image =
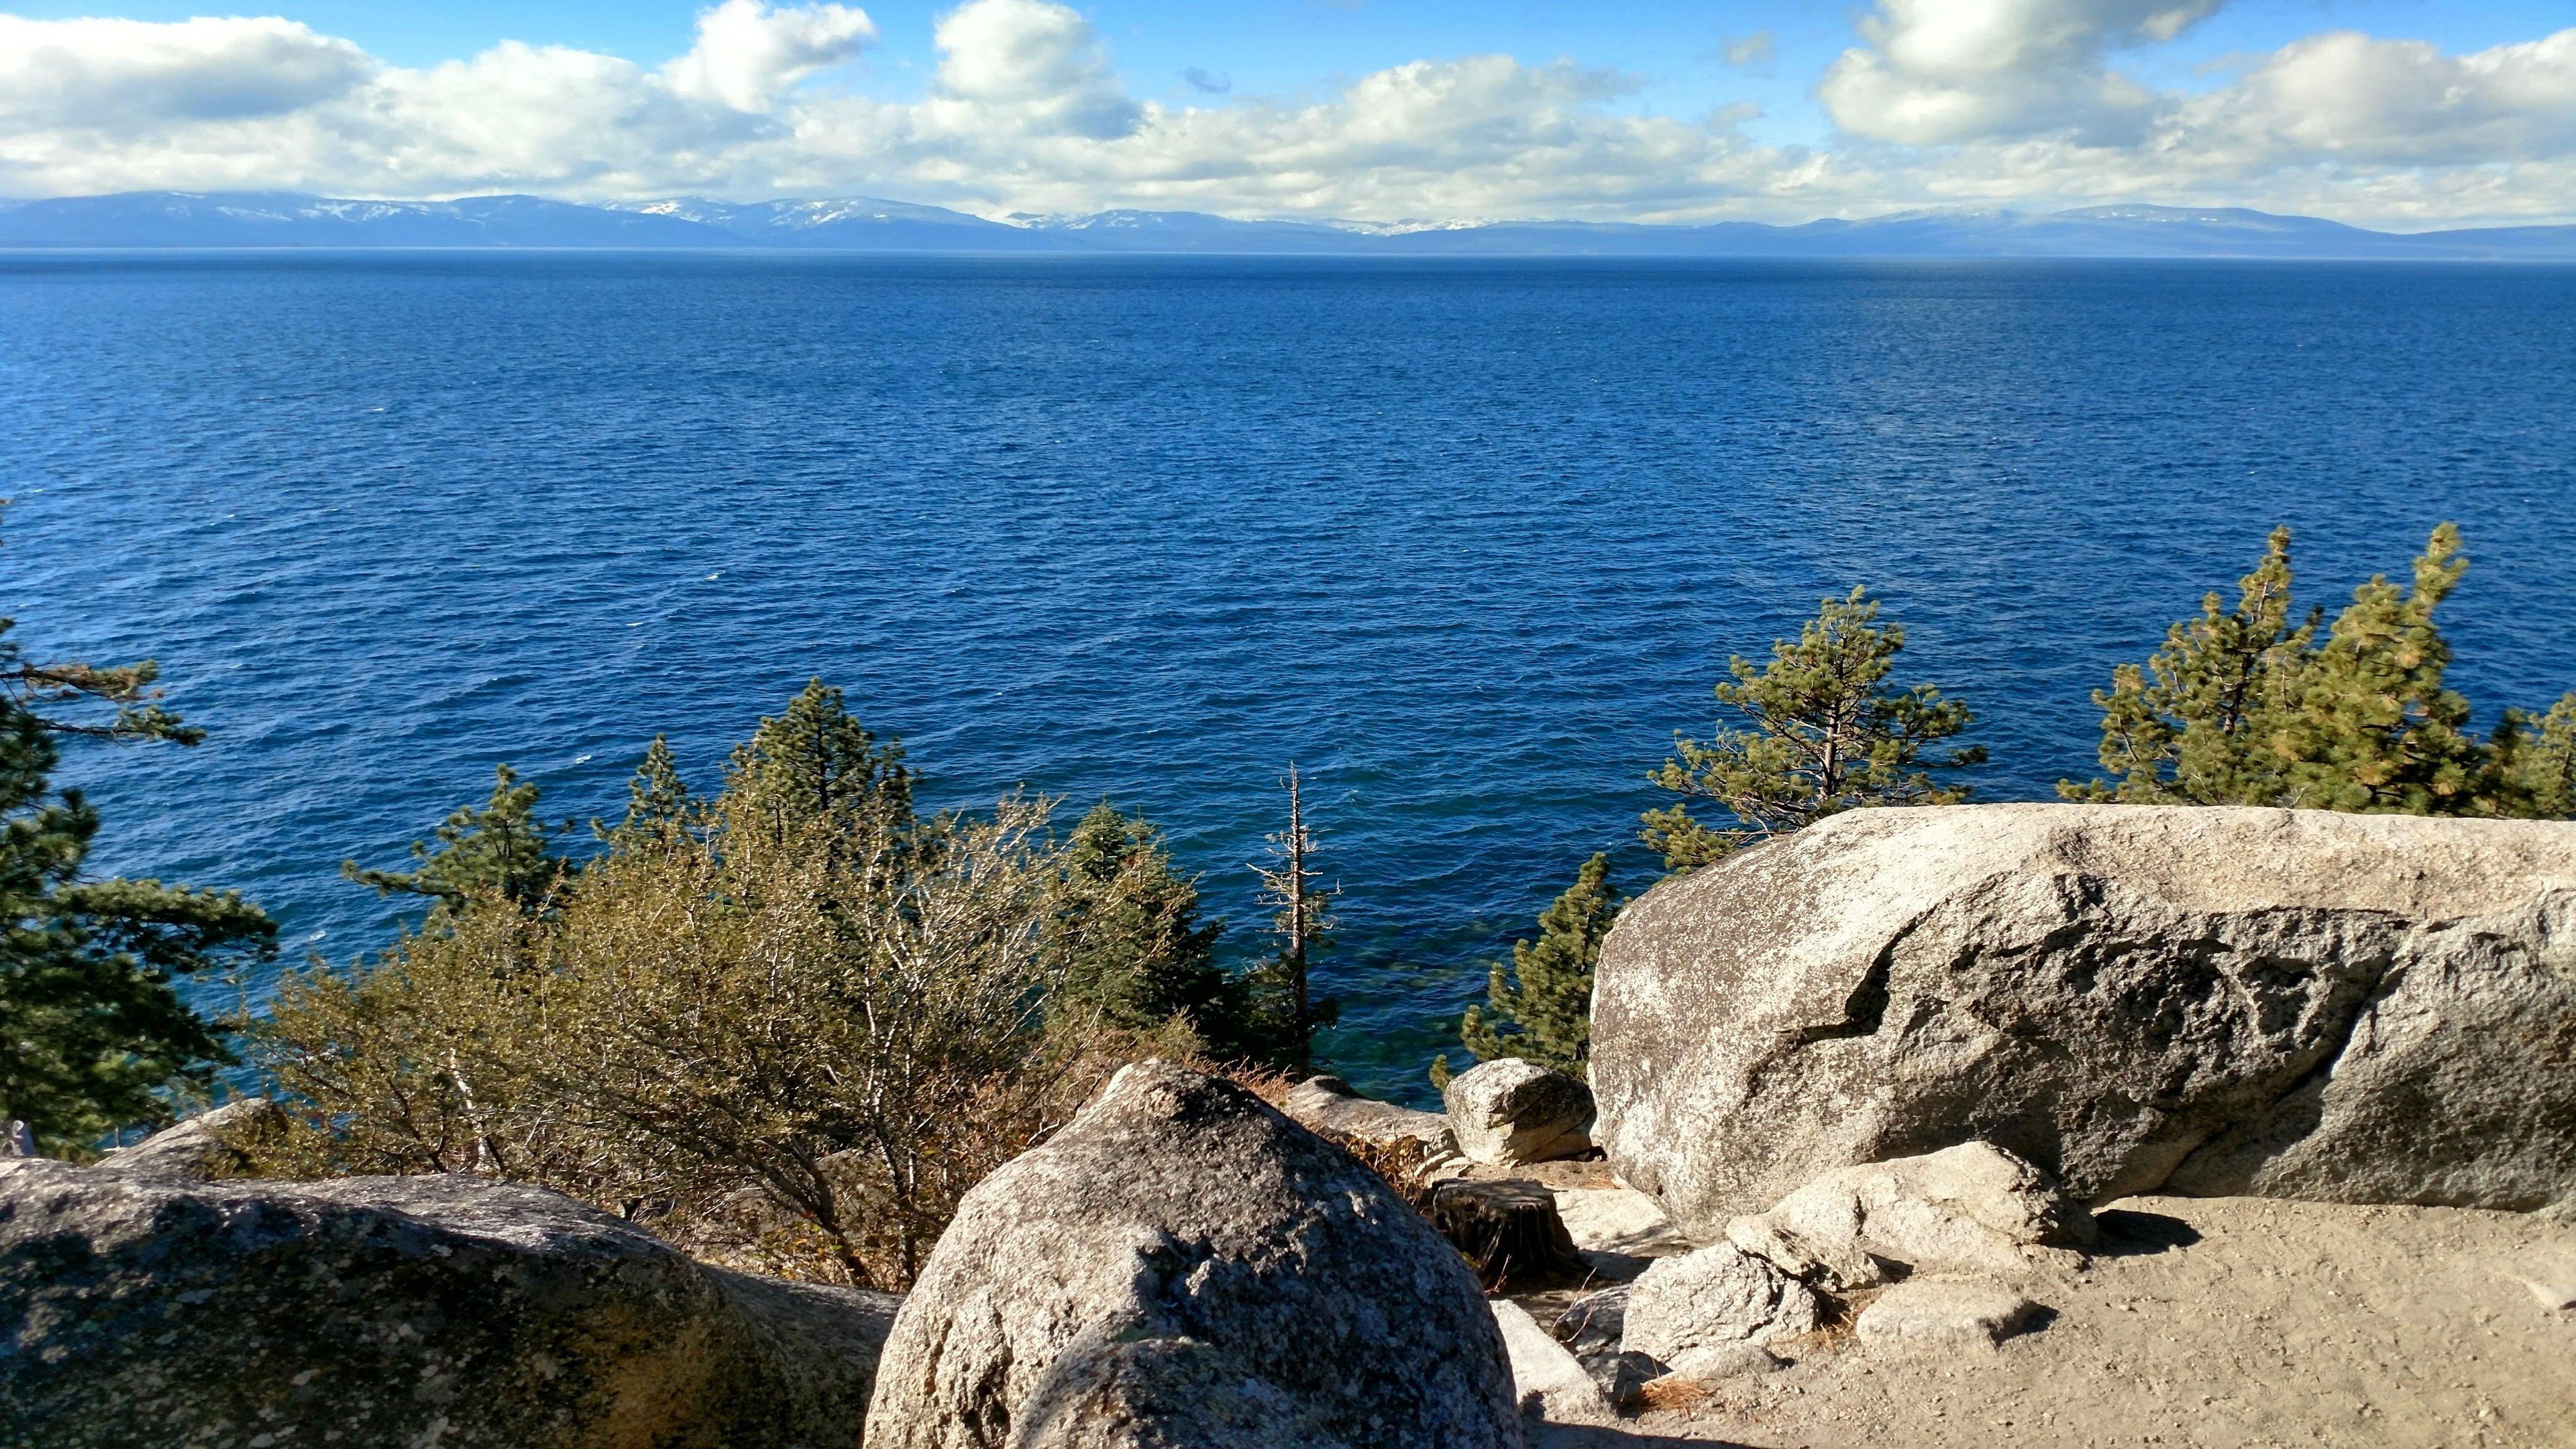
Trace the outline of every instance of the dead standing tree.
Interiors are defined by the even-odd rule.
[[[1308,968],[1311,951],[1328,937],[1333,925],[1327,910],[1339,887],[1320,886],[1313,868],[1314,838],[1303,817],[1301,776],[1293,761],[1284,783],[1289,793],[1289,822],[1287,830],[1269,836],[1271,864],[1254,866],[1263,883],[1263,903],[1274,908],[1273,932],[1281,944],[1277,958],[1255,972],[1255,984],[1274,1027],[1278,1062],[1302,1074],[1312,1069],[1312,1032],[1337,1018],[1336,1002],[1311,997]]]

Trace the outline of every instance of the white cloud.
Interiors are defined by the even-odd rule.
[[[46,127],[114,133],[170,121],[213,120],[287,113],[341,96],[365,81],[374,65],[359,47],[284,19],[193,19],[169,25],[114,19],[35,21],[0,13],[0,118],[11,129]]]
[[[2463,55],[2422,42],[2331,31],[2244,58],[2197,90],[2157,92],[2118,70],[2212,12],[2220,0],[1881,0],[1818,87],[1841,132],[1829,146],[1760,145],[1740,130],[1750,106],[1674,118],[1639,106],[1647,78],[1561,60],[1537,65],[1499,54],[1412,61],[1305,95],[1214,94],[1178,105],[1133,96],[1091,23],[1049,0],[968,0],[936,22],[939,63],[915,99],[886,99],[824,75],[875,42],[875,25],[855,6],[726,0],[701,14],[692,48],[667,64],[511,42],[425,69],[383,65],[349,43],[282,19],[36,21],[0,16],[0,196],[153,188],[313,190],[347,195],[426,196],[522,189],[589,199],[696,192],[732,196],[886,194],[993,213],[1140,206],[1375,219],[1540,216],[1659,220],[1863,214],[1921,203],[2046,206],[2127,200],[2268,206],[2369,222],[2576,217],[2576,30]]]
[[[2251,161],[2325,158],[2349,164],[2450,165],[2576,156],[2576,28],[2537,41],[2504,45],[2457,58],[2421,41],[2380,40],[2352,31],[2325,32],[2284,46],[2219,93],[2180,104],[2169,133],[2239,150]]]
[[[1817,92],[1837,124],[1859,136],[1916,145],[2058,132],[2096,140],[2133,140],[2152,117],[2157,98],[2105,65],[2105,54],[2117,45],[2169,41],[2220,7],[2220,0],[1882,0],[1877,10],[1860,21],[1860,31],[1872,45],[1845,50],[1828,71]]]
[[[1001,125],[1026,136],[1065,134],[1100,139],[1126,135],[1138,124],[1140,110],[1113,73],[1106,54],[1086,19],[1069,7],[1041,0],[970,0],[938,21],[933,41],[943,54],[924,119],[932,126],[959,132]]]
[[[815,72],[842,63],[878,37],[875,25],[864,11],[835,3],[774,9],[758,0],[726,0],[698,16],[694,48],[665,70],[673,90],[684,97],[713,100],[742,112],[768,110],[795,84]]]

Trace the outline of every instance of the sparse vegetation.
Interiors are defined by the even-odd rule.
[[[1014,795],[983,816],[916,816],[899,746],[879,743],[818,683],[734,754],[724,791],[701,805],[690,796],[663,747],[650,752],[599,855],[554,877],[538,909],[491,878],[437,894],[428,919],[365,972],[291,974],[253,1035],[260,1060],[296,1100],[300,1128],[262,1152],[271,1168],[300,1173],[462,1171],[545,1184],[649,1222],[683,1244],[774,1270],[889,1288],[905,1286],[966,1188],[1063,1121],[1105,1073],[1140,1055],[1191,1056],[1202,1048],[1192,993],[1228,1000],[1242,983],[1206,978],[1208,933],[1143,823],[1095,811],[1065,848],[1049,835],[1050,801]],[[470,821],[420,856],[425,877],[492,835]],[[512,819],[533,818],[533,791],[509,802]]]

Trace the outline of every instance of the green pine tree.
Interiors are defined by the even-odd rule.
[[[663,735],[655,735],[629,784],[629,804],[623,819],[614,827],[592,820],[593,833],[614,850],[652,849],[671,850],[690,839],[698,818],[698,809]]]
[[[848,711],[841,689],[824,685],[818,678],[812,680],[779,717],[764,717],[752,738],[735,751],[728,769],[728,787],[751,810],[781,821],[832,821],[853,828],[870,825],[897,829],[912,823],[915,775],[905,764],[901,742],[889,739],[883,745]]]
[[[2239,582],[2239,600],[2231,612],[2215,591],[2205,596],[2199,618],[2177,622],[2147,666],[2123,665],[2115,669],[2112,689],[2092,695],[2105,712],[2098,758],[2118,779],[2059,786],[2066,798],[2140,803],[2271,804],[2290,795],[2283,738],[2298,704],[2319,615],[2291,625],[2290,531],[2276,527],[2259,566]]]
[[[1224,924],[1198,922],[1200,899],[1195,881],[1177,874],[1155,828],[1141,816],[1127,817],[1104,800],[1085,815],[1072,832],[1064,854],[1065,896],[1049,922],[1050,949],[1061,953],[1060,979],[1049,1009],[1055,1019],[1095,1021],[1115,1028],[1149,1031],[1179,1016],[1220,1056],[1245,1056],[1252,1048],[1245,985],[1216,964],[1213,950]]]
[[[2503,765],[2508,795],[2518,807],[2510,813],[2545,819],[2576,819],[2576,692],[2569,692],[2537,720],[2514,711],[2499,739],[2507,757]]]
[[[1595,854],[1581,867],[1577,879],[1538,919],[1538,939],[1514,942],[1509,971],[1499,962],[1488,973],[1488,1012],[1470,1005],[1459,1027],[1463,1043],[1479,1061],[1516,1057],[1580,1076],[1588,1075],[1589,1016],[1592,987],[1601,944],[1620,906],[1620,895],[1609,879],[1611,863],[1607,854]],[[1434,1082],[1444,1086],[1448,1068],[1445,1054],[1436,1061]]]
[[[1676,753],[1649,779],[1686,800],[1643,814],[1641,839],[1662,853],[1670,871],[1695,869],[1747,845],[1844,810],[1862,807],[1954,803],[1967,797],[1967,787],[1939,785],[1929,772],[1962,768],[1985,760],[1980,746],[1932,754],[1930,746],[1960,734],[1973,719],[1968,707],[1926,683],[1903,691],[1882,687],[1905,640],[1901,624],[1876,624],[1881,605],[1856,587],[1845,599],[1826,599],[1795,641],[1775,641],[1771,660],[1760,669],[1740,656],[1730,660],[1731,681],[1716,685],[1715,697],[1742,717],[1746,728],[1721,727],[1707,743],[1676,736]],[[1731,817],[1727,826],[1709,826],[1689,813],[1692,799],[1709,801]]]
[[[2506,816],[2567,814],[2563,781],[2576,740],[2576,707],[2565,702],[2537,721],[2511,710],[2488,740],[2467,733],[2470,704],[2443,681],[2452,656],[2433,616],[2466,572],[2458,530],[2446,522],[2434,529],[2405,586],[2376,575],[2328,627],[2319,610],[2293,625],[2288,529],[2273,530],[2262,562],[2240,582],[2238,604],[2229,612],[2212,593],[2197,618],[2175,624],[2147,666],[2120,665],[2110,690],[2093,695],[2105,711],[2099,757],[2110,778],[2059,785],[2068,799],[2203,805],[2235,804],[2385,813]]]
[[[2471,708],[2463,696],[2443,684],[2452,652],[2433,621],[2434,610],[2456,587],[2467,567],[2454,524],[2439,524],[2413,568],[2410,588],[2377,576],[2360,587],[2302,673],[2298,708],[2285,730],[2289,796],[2302,807],[2381,813],[2440,814],[2491,813],[2482,796],[2490,793],[2491,750],[2465,732]]]
[[[461,806],[434,829],[435,844],[415,841],[410,848],[418,868],[404,873],[367,869],[350,860],[342,862],[342,875],[386,895],[398,892],[422,895],[452,910],[477,893],[495,893],[530,911],[541,908],[560,882],[569,864],[550,849],[550,841],[572,828],[569,821],[549,825],[536,815],[540,787],[521,780],[510,766],[499,765],[493,790],[484,806]]]
[[[61,737],[196,744],[203,734],[161,704],[152,663],[113,668],[32,662],[9,636],[14,621],[0,618],[0,1123],[24,1121],[46,1153],[78,1155],[112,1131],[170,1121],[172,1091],[205,1084],[230,1054],[209,1026],[180,1000],[173,983],[184,976],[251,965],[275,955],[277,928],[265,913],[233,892],[163,884],[149,879],[84,880],[81,869],[101,824],[78,790],[52,788]],[[106,719],[80,717],[85,706],[114,706]]]

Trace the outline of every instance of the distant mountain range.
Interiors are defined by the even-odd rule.
[[[494,196],[435,202],[341,200],[294,193],[144,193],[0,203],[0,248],[495,248],[774,249],[972,253],[1131,253],[1753,257],[2067,257],[2576,260],[2576,226],[2521,226],[2399,234],[2249,210],[2110,205],[2034,215],[2009,211],[1935,210],[1784,226],[1745,222],[1679,226],[1527,221],[1419,224],[1233,219],[1192,212],[1117,211],[990,220],[931,206],[862,198],[737,204],[689,198],[590,206],[526,196]]]

